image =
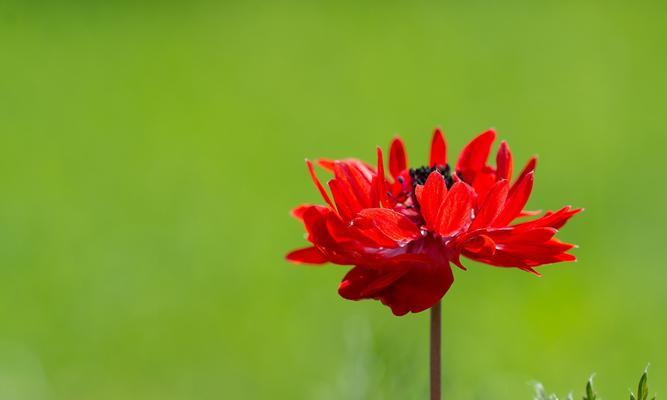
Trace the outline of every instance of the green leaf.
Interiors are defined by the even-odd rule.
[[[593,376],[591,376],[588,381],[586,387],[586,394],[583,398],[583,400],[596,400],[597,397],[595,392],[593,388]]]
[[[646,370],[645,370],[641,377],[638,385],[637,396],[638,400],[646,400],[648,396],[647,372]]]
[[[638,385],[636,394],[630,391],[630,400],[649,400],[648,372],[648,367],[646,368],[641,376]],[[536,393],[533,400],[558,400],[558,397],[554,394],[548,394],[540,383],[535,384],[535,391]],[[589,379],[586,385],[585,394],[582,399],[585,400],[598,400],[598,397],[593,385],[594,374]],[[568,393],[566,400],[574,400],[573,393]],[[649,399],[652,400],[656,400],[656,396],[654,395]]]
[[[548,400],[546,396],[543,385],[539,383],[538,382],[535,386],[535,395],[534,400]]]
[[[536,396],[535,394],[534,400],[559,400],[558,398],[555,394],[547,395],[542,384],[538,383],[535,386]]]

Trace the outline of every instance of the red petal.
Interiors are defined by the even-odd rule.
[[[422,204],[423,199],[423,195],[424,185],[416,185],[414,191],[416,199],[419,204]]]
[[[349,228],[347,223],[340,219],[339,215],[329,208],[321,206],[315,206],[306,210],[303,215],[303,222],[308,233],[307,240],[312,243],[325,255],[329,261],[338,264],[352,264],[356,263],[359,253],[362,249],[359,238],[354,237],[354,232]]]
[[[382,272],[376,269],[362,266],[356,266],[347,273],[339,285],[338,291],[341,297],[350,300],[359,300],[367,298],[375,298],[379,296],[379,292],[386,288],[407,273],[407,268],[390,268],[386,271]]]
[[[543,243],[514,243],[506,245],[503,249],[504,251],[529,257],[535,259],[543,259],[545,256],[550,258],[566,252],[575,247],[574,245],[554,239]]]
[[[306,211],[310,208],[314,206],[314,205],[307,204],[303,204],[296,207],[291,210],[290,215],[299,220],[303,220],[303,216]]]
[[[322,206],[315,206],[313,207],[307,208],[303,214],[303,222],[308,234],[307,240],[319,246],[325,246],[332,245],[334,242],[329,233],[327,226],[327,220],[334,212],[329,208]]]
[[[397,137],[393,139],[390,149],[389,167],[391,175],[395,179],[400,176],[401,172],[407,169],[407,159],[405,147],[403,141]]]
[[[307,247],[290,252],[286,257],[287,260],[294,263],[317,264],[322,264],[328,261],[325,255],[319,250],[315,247]]]
[[[365,165],[351,161],[337,161],[334,166],[335,180],[340,181],[342,185],[346,187],[349,192],[351,192],[360,208],[364,208],[371,207],[371,194],[373,190],[372,182],[373,172],[367,171]]]
[[[548,226],[554,228],[559,229],[573,216],[583,211],[582,208],[573,209],[569,206],[568,206],[560,210],[560,212],[555,214],[549,221]]]
[[[542,213],[542,210],[522,210],[519,215],[518,217],[525,217],[536,216]]]
[[[357,266],[351,269],[344,277],[339,286],[338,291],[339,295],[344,298],[350,300],[359,300],[363,298],[361,293],[373,280],[377,276],[377,271],[366,267]]]
[[[488,158],[491,148],[496,136],[495,130],[487,130],[472,140],[469,144],[465,146],[460,155],[457,163],[456,170],[462,173],[464,180],[472,182],[474,175],[484,167]]]
[[[338,210],[345,220],[349,220],[359,211],[364,208],[373,207],[374,195],[377,185],[373,185],[372,180],[375,175],[374,171],[370,170],[368,166],[357,160],[352,159],[348,160],[339,160],[334,162],[334,170],[335,178],[328,183],[335,201]]]
[[[426,224],[427,228],[431,231],[435,232],[439,221],[439,213],[447,193],[447,188],[443,177],[439,172],[434,171],[428,177],[421,191],[420,199],[420,211]]]
[[[540,227],[527,230],[516,229],[515,227],[510,227],[508,228],[498,229],[489,231],[488,234],[490,236],[496,241],[503,244],[514,243],[543,243],[552,239],[557,232],[556,229],[548,227]]]
[[[496,251],[492,254],[470,251],[475,250],[464,246],[463,251],[465,255],[476,260],[497,266],[510,267],[516,267],[537,274],[532,268],[540,265],[565,261],[572,261],[576,258],[566,252],[575,247],[568,243],[564,243],[554,238],[556,232],[555,228],[542,227],[533,229],[511,227],[493,230],[485,232],[495,244]]]
[[[531,172],[535,172],[537,162],[537,158],[538,157],[534,156],[529,159],[529,160],[524,168],[519,175],[515,184],[520,180],[526,175]]]
[[[330,172],[334,172],[334,167],[336,163],[343,163],[355,166],[358,170],[363,170],[365,174],[369,177],[368,180],[370,180],[370,175],[372,175],[372,166],[371,166],[360,160],[355,158],[351,158],[339,160],[335,160],[322,158],[316,160],[317,165]]]
[[[470,221],[472,217],[474,194],[473,190],[466,184],[462,182],[459,182],[454,184],[445,199],[442,207],[438,216],[439,220],[436,230],[441,236],[450,236],[462,229]]]
[[[521,176],[519,180],[511,188],[506,202],[504,208],[493,223],[493,226],[498,227],[506,226],[518,216],[527,202],[530,196],[532,190],[534,178],[534,174],[532,172]]]
[[[497,180],[496,171],[492,168],[488,166],[484,166],[481,170],[477,172],[471,185],[480,196],[480,197],[484,197],[492,187],[496,184]]]
[[[502,179],[511,180],[513,169],[512,155],[506,141],[502,141],[498,150],[496,158],[496,163],[497,167],[496,172],[496,176],[498,180]]]
[[[509,189],[509,184],[507,180],[503,179],[495,184],[495,186],[489,191],[480,207],[479,211],[470,227],[471,231],[489,226],[499,214],[505,203]]]
[[[436,128],[433,135],[431,144],[429,165],[432,167],[439,165],[445,166],[447,162],[446,149],[446,143],[443,136],[442,131],[438,128]]]
[[[334,166],[335,160],[325,159],[326,158],[321,158],[316,161],[319,166],[328,171],[333,172],[333,168]]]
[[[535,220],[515,225],[513,227],[517,229],[530,229],[538,227],[549,227],[559,229],[573,216],[584,210],[582,208],[574,209],[570,206],[567,206],[555,212],[548,212],[543,216]]]
[[[380,300],[391,308],[394,315],[400,316],[410,312],[417,313],[425,310],[431,307],[443,297],[452,285],[454,278],[451,269],[448,265],[438,265],[431,264],[427,265],[417,265],[410,268],[408,273],[386,288],[380,295]]]
[[[489,236],[482,234],[476,236],[467,242],[464,246],[465,251],[471,252],[479,255],[490,256],[494,256],[496,249],[496,243]]]
[[[395,242],[403,243],[417,239],[421,236],[421,231],[411,220],[402,214],[387,208],[369,208],[361,211],[353,221],[353,226],[367,226],[371,225],[381,234]]]
[[[376,188],[376,194],[379,205],[385,206],[388,204],[387,197],[387,191],[385,187],[385,176],[382,150],[378,145],[377,150],[377,159],[378,157],[377,165]],[[370,205],[376,206],[375,201]]]
[[[310,160],[306,160],[307,167],[310,175],[313,181],[326,203],[333,209],[335,208],[329,196],[317,177],[314,170],[312,162]]]
[[[399,247],[402,244],[384,234],[381,230],[376,227],[372,219],[357,216],[351,223],[351,227],[357,234],[359,241],[363,243],[366,248],[386,248],[391,249]]]
[[[450,261],[454,264],[459,268],[465,271],[467,271],[467,269],[462,263],[460,259],[460,253],[457,253],[452,255]]]
[[[562,262],[575,261],[576,257],[567,253],[543,254],[533,254],[523,253],[517,254],[508,252],[504,250],[497,250],[492,256],[483,256],[476,254],[466,252],[465,255],[477,261],[500,267],[515,267],[539,275],[533,268],[542,265]]]
[[[349,187],[345,185],[342,181],[333,178],[328,184],[335,201],[338,212],[344,220],[349,221],[359,211],[363,208],[359,203],[356,197],[352,193]]]

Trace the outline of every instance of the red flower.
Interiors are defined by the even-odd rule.
[[[554,235],[571,217],[581,211],[568,206],[528,222],[514,223],[517,218],[539,214],[524,210],[533,186],[536,158],[532,158],[511,185],[513,166],[511,153],[506,142],[502,142],[497,152],[495,168],[486,164],[496,133],[491,129],[474,138],[462,151],[453,171],[447,162],[446,143],[439,129],[433,135],[429,164],[418,168],[408,168],[404,143],[397,137],[391,144],[388,167],[391,178],[386,180],[382,152],[378,147],[377,169],[357,159],[334,160],[320,160],[318,164],[335,175],[328,183],[331,196],[316,177],[312,163],[306,161],[312,179],[327,205],[300,205],[291,213],[304,223],[311,246],[290,252],[286,258],[294,263],[354,265],[339,285],[339,294],[349,300],[376,299],[390,307],[396,316],[431,308],[447,291],[454,282],[450,262],[464,269],[459,256],[500,267],[514,267],[539,275],[534,268],[544,264],[576,260],[568,251],[575,246],[555,239]]]

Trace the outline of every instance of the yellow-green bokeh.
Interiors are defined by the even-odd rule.
[[[652,362],[652,382],[659,393],[667,390],[667,308],[665,238],[666,206],[667,13],[663,2],[574,1],[375,2],[167,2],[106,4],[17,2],[0,6],[0,399],[420,399],[427,395],[427,314],[396,318],[377,302],[347,302],[335,292],[346,267],[300,268],[283,262],[283,253],[304,243],[301,226],[287,215],[292,205],[320,200],[306,175],[303,158],[355,156],[373,161],[375,145],[387,145],[394,133],[404,136],[412,164],[423,162],[433,126],[443,126],[453,154],[476,133],[492,126],[506,139],[520,162],[536,152],[541,157],[531,208],[552,209],[568,204],[587,208],[559,236],[581,245],[578,263],[544,267],[542,280],[525,273],[469,263],[469,272],[455,271],[456,282],[444,302],[444,392],[447,399],[529,399],[531,381],[539,380],[558,393],[582,389],[586,378],[595,371],[604,398],[623,398],[646,363]]]

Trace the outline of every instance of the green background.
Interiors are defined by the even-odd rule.
[[[397,318],[377,302],[347,302],[338,297],[336,288],[347,267],[293,267],[282,260],[287,250],[304,245],[302,226],[287,215],[292,205],[320,200],[306,173],[303,158],[356,156],[373,162],[375,149],[399,133],[406,140],[412,165],[425,162],[432,128],[443,126],[454,156],[469,139],[490,126],[509,142],[519,163],[535,152],[541,156],[531,208],[552,209],[568,204],[587,208],[559,236],[580,245],[578,263],[543,267],[543,277],[468,262],[469,272],[455,271],[456,282],[444,301],[444,391],[446,399],[529,399],[534,379],[561,393],[582,389],[586,378],[595,371],[604,398],[624,398],[648,361],[657,392],[667,392],[667,299],[665,121],[667,98],[667,31],[665,2],[568,1],[418,2],[231,2],[75,3],[3,2],[0,11],[0,399],[419,399],[427,396],[427,313]]]

